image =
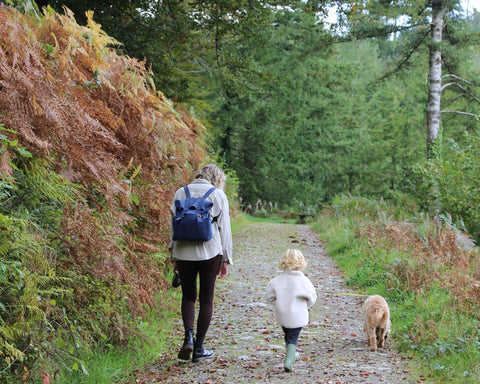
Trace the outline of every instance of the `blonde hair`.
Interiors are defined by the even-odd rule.
[[[291,249],[287,249],[284,253],[281,260],[279,264],[279,268],[284,271],[301,271],[306,268],[307,264],[305,259],[303,255],[299,250]]]
[[[204,166],[199,170],[195,176],[195,179],[199,179],[199,178],[207,180],[211,184],[217,188],[224,189],[225,185],[226,177],[225,173],[215,164],[209,164]]]

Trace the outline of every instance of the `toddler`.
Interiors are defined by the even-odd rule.
[[[312,283],[302,272],[306,266],[306,262],[302,253],[298,250],[288,249],[283,255],[278,267],[283,271],[269,282],[266,289],[266,298],[268,302],[274,305],[275,316],[276,320],[282,327],[284,333],[286,346],[286,355],[284,363],[284,368],[286,372],[292,371],[294,362],[299,356],[296,350],[301,329],[308,324],[308,309],[315,304],[317,297],[315,289]]]

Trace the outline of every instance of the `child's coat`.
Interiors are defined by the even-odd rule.
[[[268,284],[266,290],[266,298],[268,302],[274,305],[275,317],[278,323],[285,328],[295,328],[307,326],[309,320],[308,309],[314,305],[317,299],[317,295],[314,287],[310,280],[304,275],[302,271],[292,271],[290,272],[283,272],[271,280]]]

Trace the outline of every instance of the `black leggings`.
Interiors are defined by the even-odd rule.
[[[282,327],[283,331],[284,331],[285,341],[286,345],[291,344],[297,345],[298,341],[299,335],[302,329],[302,327],[296,328],[288,328]]]
[[[211,259],[202,261],[189,261],[177,260],[176,262],[181,281],[182,295],[182,301],[181,308],[183,323],[185,329],[193,329],[195,314],[195,305],[197,297],[197,276],[200,276],[199,301],[199,312],[197,322],[196,339],[200,341],[204,339],[209,327],[213,312],[213,308],[214,294],[216,278],[219,272],[223,257],[219,255]]]

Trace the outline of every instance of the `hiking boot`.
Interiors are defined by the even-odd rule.
[[[203,348],[203,341],[200,342],[195,340],[192,361],[194,363],[196,363],[200,361],[211,360],[214,358],[214,353],[212,350],[208,350]]]
[[[185,331],[185,336],[183,345],[181,349],[178,354],[178,359],[182,361],[188,361],[190,360],[190,356],[193,351],[194,347],[193,334],[193,329],[189,329]]]

